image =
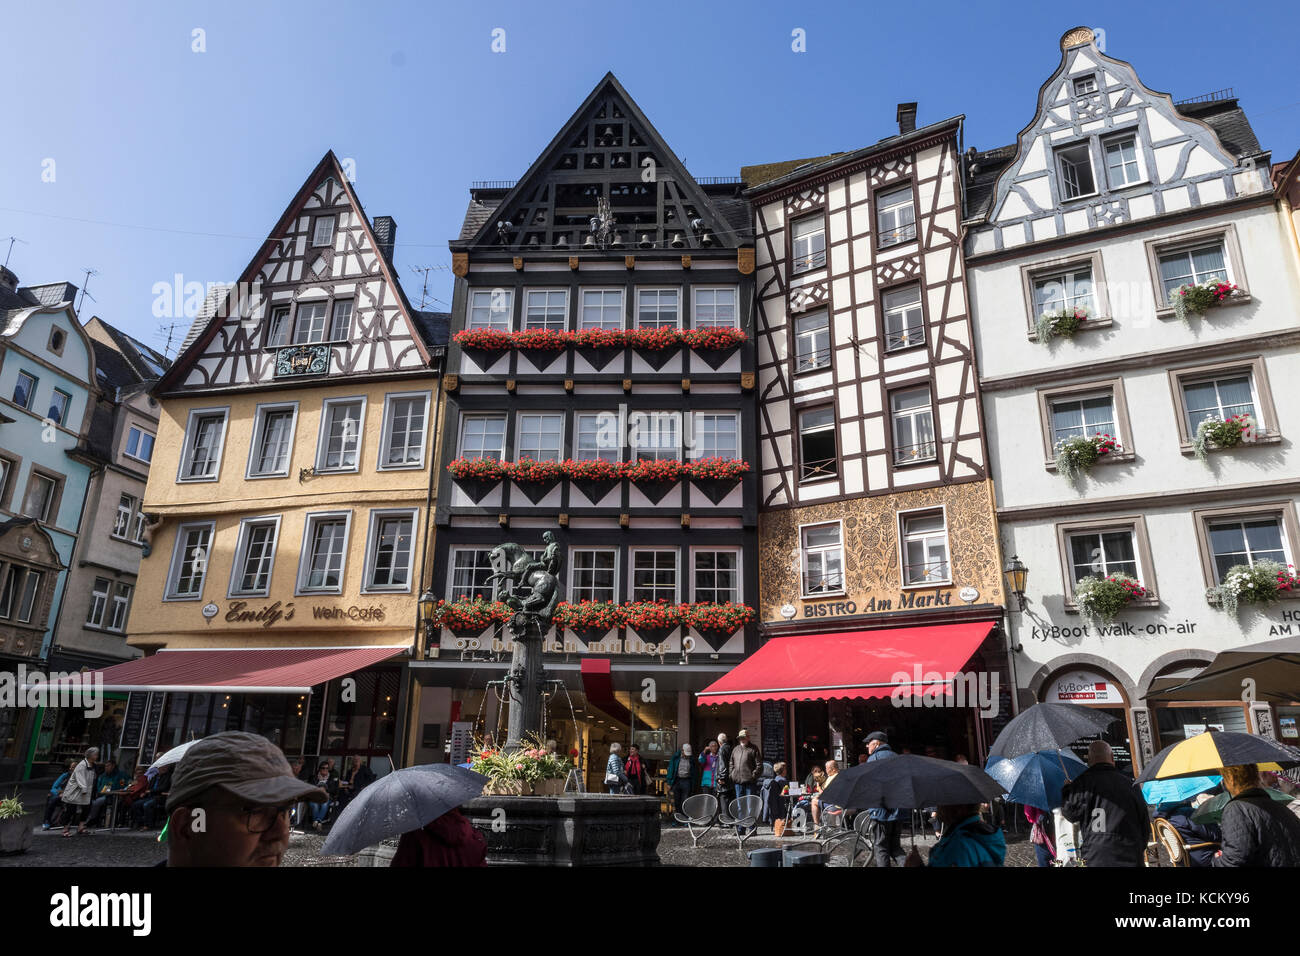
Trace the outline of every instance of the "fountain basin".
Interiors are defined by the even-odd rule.
[[[462,805],[462,812],[487,840],[489,866],[658,866],[657,848],[660,838],[660,802],[657,797],[602,794],[571,794],[555,797],[527,796],[484,796]]]

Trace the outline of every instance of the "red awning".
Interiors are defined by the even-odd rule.
[[[388,659],[410,649],[408,645],[335,648],[188,649],[162,650],[150,656],[79,675],[71,683],[89,684],[102,677],[104,691],[144,691],[190,693],[232,692],[284,693],[310,694],[312,687]]]
[[[587,702],[618,722],[631,725],[632,716],[628,709],[615,698],[612,683],[611,660],[603,658],[583,658],[580,664],[580,671],[583,689]]]
[[[906,694],[919,693],[960,672],[995,625],[991,622],[983,622],[773,638],[723,677],[696,695],[702,705],[775,700],[789,701],[887,697],[898,687]]]

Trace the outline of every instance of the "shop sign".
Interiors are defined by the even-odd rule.
[[[805,601],[803,608],[805,618],[849,615],[945,606],[952,606],[952,592],[937,589],[932,593],[923,593],[916,591],[900,591],[897,600],[872,596],[861,606],[855,601],[812,603]]]
[[[354,605],[345,609],[337,607],[312,607],[313,619],[383,622],[385,616],[384,608],[375,606],[363,607]]]
[[[1185,635],[1195,634],[1198,624],[1189,619],[1176,624],[1160,622],[1143,624],[1139,621],[1133,622],[1125,621],[1102,627],[1093,627],[1082,624],[1035,626],[1030,629],[1030,639],[1044,641],[1086,637],[1090,636],[1113,637],[1123,637]]]
[[[266,627],[270,627],[282,621],[287,622],[294,618],[295,602],[282,603],[278,601],[256,610],[245,601],[231,601],[224,621],[231,623],[259,623]],[[354,605],[346,608],[317,606],[311,609],[313,620],[365,622],[382,622],[385,618],[385,609],[380,606],[362,606]],[[215,614],[216,606],[212,605]],[[205,616],[209,616],[204,608]]]
[[[1062,703],[1124,704],[1123,698],[1113,681],[1101,675],[1085,671],[1076,671],[1064,675],[1056,680],[1045,698],[1045,702]]]

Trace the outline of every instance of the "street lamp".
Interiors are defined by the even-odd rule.
[[[1014,554],[1003,570],[1009,592],[1015,596],[1018,602],[1019,610],[1023,612],[1026,606],[1025,597],[1025,588],[1028,572],[1028,568]]]
[[[427,654],[432,647],[434,642],[435,627],[434,615],[437,599],[429,588],[418,598],[418,604],[420,619],[424,629],[425,643],[425,650]]]

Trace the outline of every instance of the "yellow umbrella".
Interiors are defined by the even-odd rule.
[[[1300,765],[1300,751],[1272,740],[1251,734],[1217,731],[1209,731],[1184,740],[1165,748],[1148,764],[1139,778],[1138,783],[1180,777],[1199,776],[1215,772],[1224,767],[1242,765],[1254,765],[1263,771],[1277,771],[1285,767]]]

